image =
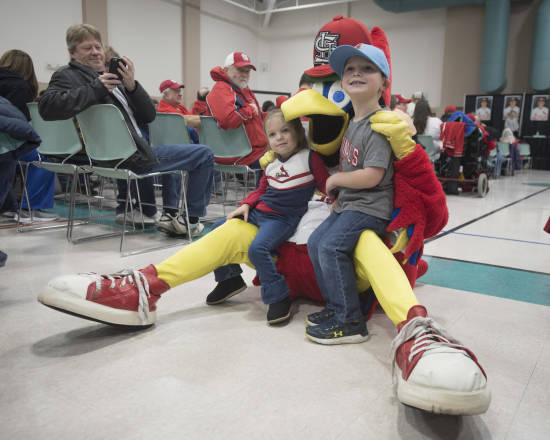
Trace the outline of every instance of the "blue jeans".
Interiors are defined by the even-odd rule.
[[[152,147],[153,153],[160,162],[148,168],[142,172],[155,172],[177,170],[187,171],[189,175],[187,187],[187,200],[188,216],[199,217],[206,215],[206,208],[210,200],[214,161],[214,157],[210,148],[200,144],[192,145],[167,145]],[[176,213],[181,193],[181,180],[179,176],[168,175],[162,176],[163,190],[162,188],[163,205],[173,207],[166,212]],[[141,201],[152,205],[152,209],[144,205],[144,214],[150,216],[156,213],[153,183],[153,179],[144,179],[139,183]],[[126,183],[119,184],[119,199],[126,199]],[[117,212],[124,209],[124,205],[119,205]]]
[[[28,170],[26,185],[30,204],[30,209],[48,209],[54,206],[55,173],[42,168],[31,165]],[[34,150],[19,158],[24,161],[37,161],[39,158],[39,153],[35,150]],[[26,198],[22,194],[23,206],[24,209],[29,209]]]
[[[346,210],[340,213],[333,212],[312,234],[308,241],[308,251],[320,289],[329,309],[334,310],[336,319],[341,323],[347,323],[356,322],[364,319],[361,311],[358,293],[356,285],[355,271],[353,263],[353,253],[361,233],[366,230],[371,230],[380,235],[385,231],[388,221],[357,211]]]
[[[253,208],[249,213],[248,222],[258,226],[258,231],[248,250],[248,256],[251,263],[255,266],[259,278],[262,284],[261,289],[262,300],[266,304],[271,304],[281,301],[291,295],[285,279],[277,270],[276,265],[271,253],[281,244],[293,235],[301,217],[287,217],[272,213],[267,213]],[[214,270],[216,282],[220,282],[239,275],[242,271],[239,265],[231,264]],[[226,219],[222,219],[215,223],[214,227],[221,225]]]

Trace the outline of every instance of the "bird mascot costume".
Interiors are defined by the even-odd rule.
[[[392,343],[392,368],[398,398],[402,403],[428,411],[447,414],[479,414],[486,411],[490,402],[490,393],[485,372],[472,352],[452,337],[428,315],[425,307],[419,304],[412,290],[415,279],[426,271],[427,265],[421,260],[424,239],[436,235],[446,224],[448,217],[445,196],[424,150],[411,139],[407,124],[395,112],[380,110],[370,118],[372,129],[387,137],[394,154],[394,215],[388,227],[387,239],[382,239],[372,231],[363,231],[353,255],[359,292],[373,292],[376,302],[370,302],[364,311],[369,317],[377,301],[397,328],[397,334]],[[47,306],[66,313],[109,324],[150,327],[156,320],[156,301],[169,289],[198,278],[225,264],[251,264],[246,253],[257,231],[257,227],[239,219],[231,219],[159,264],[152,264],[141,270],[128,269],[111,275],[85,274],[63,276],[52,279],[39,295],[38,300]],[[338,15],[320,29],[314,40],[313,66],[305,72],[313,84],[313,89],[301,91],[283,103],[281,108],[286,119],[309,117],[309,137],[311,147],[326,158],[327,165],[338,163],[340,145],[350,117],[351,102],[340,86],[340,80],[328,64],[329,55],[339,45],[369,44],[382,49],[390,62],[389,44],[383,30],[375,26],[370,32],[360,21]],[[293,298],[301,296],[323,301],[307,251],[307,237],[329,214],[329,204],[325,195],[316,194],[310,202],[309,207],[294,236],[277,250],[277,269],[286,279]],[[389,88],[381,98],[389,104],[390,92]],[[261,160],[264,166],[272,160],[268,154]]]

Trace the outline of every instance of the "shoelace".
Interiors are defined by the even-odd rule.
[[[144,274],[134,269],[124,269],[119,272],[108,275],[102,275],[95,273],[89,273],[83,274],[93,278],[96,284],[96,290],[100,292],[102,280],[109,280],[111,283],[109,287],[112,290],[116,285],[116,280],[121,280],[120,286],[125,286],[127,282],[137,287],[138,291],[138,314],[142,322],[144,322],[148,319],[149,311],[149,307],[148,298],[150,295],[149,285],[147,279]]]
[[[394,377],[395,363],[395,357],[397,350],[402,344],[411,339],[416,339],[411,348],[408,359],[409,363],[417,353],[420,353],[443,347],[455,349],[460,349],[465,354],[469,356],[463,345],[457,340],[453,338],[438,324],[431,318],[417,317],[412,319],[405,325],[404,325],[399,333],[392,342],[391,349],[392,371],[392,377]]]

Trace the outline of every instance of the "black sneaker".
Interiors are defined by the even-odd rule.
[[[366,341],[368,338],[368,333],[365,321],[350,323],[340,323],[333,317],[321,324],[313,326],[306,327],[306,337],[315,342],[320,344],[329,345],[349,343],[358,343]]]
[[[333,310],[328,309],[325,307],[324,309],[319,312],[314,313],[310,314],[306,317],[306,325],[309,326],[317,325],[321,324],[334,316],[335,314]]]
[[[291,303],[290,297],[287,297],[281,301],[274,303],[269,305],[267,315],[267,320],[270,325],[280,323],[287,321],[290,317],[290,313]]]
[[[206,299],[206,303],[209,305],[213,305],[221,303],[233,296],[243,291],[248,287],[240,275],[239,276],[230,278],[218,283],[214,290],[210,292]]]

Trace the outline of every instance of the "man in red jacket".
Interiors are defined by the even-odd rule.
[[[252,152],[238,161],[238,164],[248,165],[252,168],[260,169],[259,158],[265,153],[267,142],[263,128],[263,117],[260,106],[254,94],[248,87],[251,70],[256,70],[249,57],[243,52],[232,52],[227,56],[223,67],[217,66],[211,70],[211,76],[215,84],[206,99],[208,107],[207,115],[215,118],[222,129],[234,129],[244,124],[245,129],[252,146]],[[216,158],[216,162],[224,164],[233,164],[239,158],[230,158],[220,159]]]
[[[200,117],[196,115],[191,114],[185,106],[181,103],[182,99],[182,93],[183,85],[169,79],[167,79],[160,84],[159,89],[162,94],[162,97],[157,108],[157,112],[162,113],[178,113],[184,116],[184,118],[188,127],[198,127],[200,124]]]

